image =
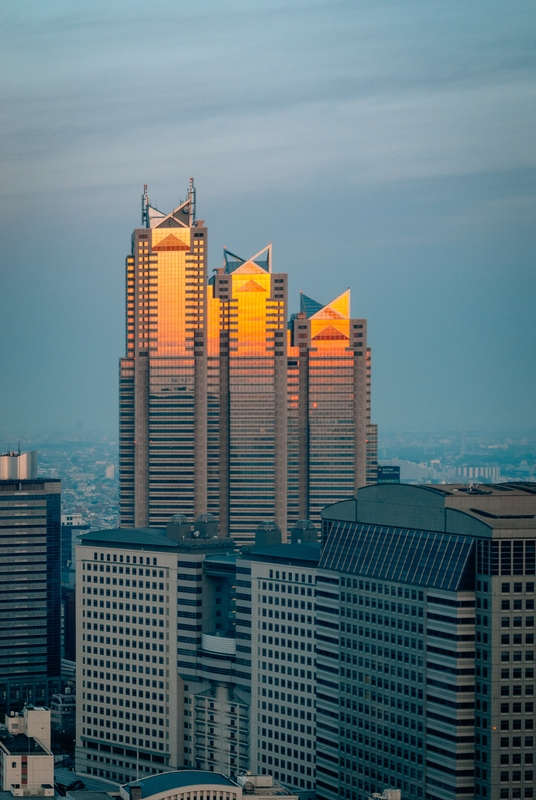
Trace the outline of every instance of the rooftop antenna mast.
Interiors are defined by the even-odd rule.
[[[189,188],[190,212],[190,216],[189,223],[191,228],[195,224],[196,218],[196,192],[194,184],[194,180],[193,176],[190,180]]]
[[[145,183],[142,196],[142,227],[150,228],[149,215],[148,185]]]

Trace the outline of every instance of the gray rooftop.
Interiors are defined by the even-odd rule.
[[[28,737],[24,734],[21,733],[16,735],[3,738],[0,739],[1,743],[11,755],[22,755],[26,754],[34,756],[48,756],[48,752],[39,744],[37,740],[32,737]]]
[[[314,566],[319,563],[320,555],[320,545],[315,543],[297,544],[280,544],[269,547],[255,547],[243,551],[243,558],[249,560],[301,566]]]
[[[187,550],[197,550],[205,548],[212,549],[228,549],[234,547],[234,541],[228,538],[189,538],[177,542],[167,537],[165,529],[149,528],[114,528],[88,532],[80,536],[80,542],[84,545],[108,546],[115,548],[119,546],[132,549],[149,550],[163,550],[173,552],[183,552]]]
[[[458,534],[472,537],[499,538],[507,532],[513,532],[516,538],[533,538],[536,534],[536,483],[517,483],[469,485],[463,484],[418,486],[402,484],[372,485],[358,489],[357,497],[336,503],[322,510],[323,520],[356,522],[393,527]]]

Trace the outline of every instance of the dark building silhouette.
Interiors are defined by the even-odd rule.
[[[2,577],[0,588],[0,710],[20,709],[22,702],[45,703],[51,694],[59,689],[61,668],[61,595],[60,553],[61,483],[58,479],[0,480],[0,570]]]

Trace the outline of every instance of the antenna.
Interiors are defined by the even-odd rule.
[[[195,224],[196,216],[196,192],[194,184],[194,177],[190,178],[189,190],[190,210],[189,208],[190,214],[189,224],[191,228]]]
[[[150,227],[148,207],[149,207],[148,192],[148,185],[144,184],[143,192],[142,197],[142,227]]]

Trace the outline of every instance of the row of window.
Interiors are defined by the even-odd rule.
[[[517,771],[512,771],[511,773],[507,771],[500,771],[500,782],[520,782],[522,779],[526,782],[533,782],[533,771],[531,770],[525,771],[523,777],[521,770]]]
[[[522,794],[521,788],[513,788],[510,793],[510,789],[502,788],[500,790],[500,796],[501,800],[509,800],[510,796],[514,800],[523,797],[527,799],[532,799],[534,795],[533,794],[533,788],[529,787],[525,787]],[[475,792],[478,794],[480,792]]]
[[[531,752],[523,754],[523,757],[521,753],[517,754],[510,755],[506,754],[501,754],[500,759],[500,764],[503,765],[510,765],[508,764],[517,765],[523,763],[532,765],[534,762],[534,754]],[[501,747],[508,746],[503,744],[503,740],[501,740]],[[532,739],[532,737],[527,737],[527,739]],[[505,740],[508,742],[508,739]]]
[[[508,582],[502,582],[501,585],[501,593],[505,594],[513,592],[514,593],[523,593],[523,582],[517,582],[512,584]],[[536,584],[532,581],[525,583],[525,591],[528,595],[528,593],[534,593],[535,585]]]
[[[525,634],[523,643],[523,634],[513,634],[511,637],[510,634],[501,634],[501,645],[506,646],[510,645],[511,643],[514,645],[521,645],[524,643],[528,645],[534,644],[534,634]]]
[[[519,599],[514,599],[513,601],[507,600],[501,600],[501,610],[508,611],[512,608],[514,610],[523,610],[523,600]],[[535,602],[534,599],[527,599],[525,602],[525,610],[534,610],[535,606],[534,605]]]
[[[388,595],[401,598],[424,601],[424,592],[421,590],[378,584],[374,582],[359,580],[352,578],[340,577],[340,583],[341,587],[353,588],[362,591]],[[368,605],[369,598],[366,597],[365,604]],[[372,602],[376,601],[373,597]]]
[[[315,763],[315,756],[309,752],[299,751],[289,747],[272,743],[265,740],[260,740],[258,743],[258,748],[286,756],[297,760],[306,761],[310,763]],[[262,729],[262,735],[266,737],[266,729]],[[284,768],[283,764],[280,765]]]
[[[510,662],[510,656],[512,656],[512,661],[517,662],[521,662],[523,659],[523,653],[526,661],[534,662],[534,651],[530,650],[523,651],[519,650],[512,653],[505,651],[501,652],[501,662]],[[480,651],[477,650],[477,658],[480,658]]]
[[[137,738],[133,736],[113,733],[111,737],[112,741],[117,741],[140,746],[153,750],[164,750],[164,743],[160,742]],[[82,732],[83,736],[87,736],[95,738],[103,738],[104,730],[100,731],[96,728],[82,728]],[[138,733],[143,735],[157,737],[163,736],[163,731],[152,730],[148,728],[140,728]],[[107,720],[108,724],[104,727],[110,727],[116,730],[122,730],[124,724],[120,723],[112,723],[112,727]],[[106,730],[106,739],[110,739],[110,732]]]
[[[523,709],[522,708],[523,704],[520,702],[515,702],[511,704],[507,703],[501,703],[501,707],[500,709],[502,714],[515,713],[522,713]],[[534,702],[526,702],[524,709],[525,713],[534,713]]]
[[[509,731],[511,726],[513,731],[517,731],[521,730],[523,722],[521,719],[515,719],[511,721],[506,719],[500,721],[500,731]],[[524,726],[525,730],[534,730],[534,720],[530,719],[524,719]]]
[[[127,564],[130,564],[132,557],[132,564],[137,564],[138,557],[129,555],[125,556],[121,555],[107,553],[105,558],[105,553],[100,553],[100,561],[110,561],[123,563],[124,557]],[[139,565],[144,565],[142,564],[157,566],[157,558],[153,557],[145,557],[145,563],[143,556],[139,556]],[[91,570],[91,564],[84,562],[83,565],[83,569]],[[95,552],[94,555],[94,561],[99,561],[99,554]],[[153,577],[156,577],[156,570],[152,570]],[[163,571],[160,571],[160,577],[164,577]],[[150,574],[148,570],[144,571],[147,576]],[[96,569],[96,565],[93,565],[93,569]],[[135,570],[133,570],[132,574],[136,574]],[[118,569],[121,573],[122,568]],[[106,571],[110,571],[107,568]],[[144,574],[141,571],[140,574]]]
[[[521,696],[523,695],[530,696],[534,694],[534,686],[531,684],[527,684],[523,685],[515,685],[511,687],[509,686],[501,686],[500,693],[502,697],[507,697],[510,695],[510,691],[512,688],[512,696]]]
[[[289,625],[276,625],[276,632],[279,632],[279,627],[282,634],[294,635],[295,637],[312,638],[312,633],[311,629],[293,627]],[[277,647],[279,647],[281,641],[281,647],[285,647],[285,639],[277,637],[267,636],[263,633],[262,638],[262,643],[271,645],[273,643]],[[287,647],[292,649],[293,645],[291,639],[287,639]],[[301,623],[305,624],[305,617],[302,616]],[[294,649],[298,649],[297,642],[294,642]],[[312,620],[308,616],[308,624],[311,624]],[[258,637],[261,642],[261,636],[259,633]],[[263,626],[267,625],[263,622]],[[267,629],[264,626],[263,629]]]
[[[280,576],[280,572],[276,570],[274,576],[274,570],[269,570],[269,578],[277,580],[292,581],[294,575],[294,581],[299,582],[306,583],[304,582],[313,583],[313,577],[311,574],[307,575],[302,573],[294,573],[289,572],[287,577],[287,572],[285,571],[281,572],[281,579]],[[266,587],[263,583],[264,590]],[[277,589],[274,591],[278,591]]]
[[[141,580],[137,582],[135,579],[129,580],[131,579],[114,578],[110,579],[109,577],[104,578],[104,576],[93,576],[84,574],[82,577],[84,582],[95,583],[124,586],[136,588],[143,588],[164,591],[164,585],[161,581],[158,585],[154,580],[153,582]],[[169,584],[167,589],[169,592]]]
[[[522,668],[514,668],[512,671],[512,677],[514,680],[522,678]],[[534,678],[534,668],[525,668],[525,678],[531,679]],[[501,669],[501,679],[510,679],[510,674],[511,674],[509,669]]]

